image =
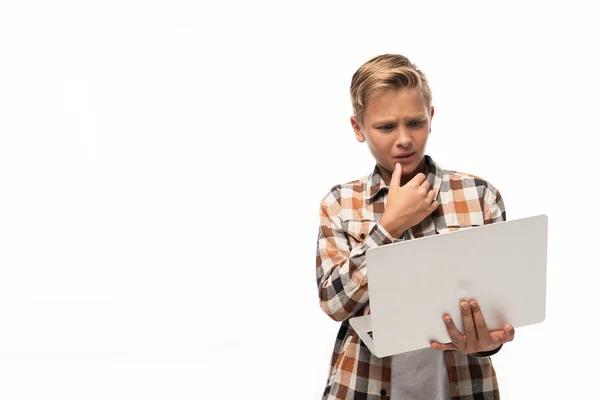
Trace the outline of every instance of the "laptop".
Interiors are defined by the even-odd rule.
[[[442,318],[445,312],[451,316],[458,329],[464,332],[459,305],[460,300],[477,299],[489,330],[501,329],[506,322],[517,328],[542,322],[546,316],[547,215],[540,215],[526,218],[495,223],[371,248],[366,253],[370,315],[351,318],[349,322],[360,338],[375,356],[384,357],[430,347],[431,339],[443,343],[451,342]]]

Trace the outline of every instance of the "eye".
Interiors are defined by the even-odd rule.
[[[395,126],[392,124],[386,124],[376,128],[378,129],[385,132],[393,130]]]
[[[409,127],[419,127],[426,121],[418,121],[414,120],[416,121],[410,121],[409,123]]]

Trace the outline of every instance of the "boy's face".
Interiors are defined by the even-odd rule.
[[[374,95],[368,102],[361,125],[355,115],[350,118],[358,142],[366,142],[371,153],[378,163],[382,177],[388,186],[395,163],[400,163],[402,167],[402,184],[407,183],[416,173],[423,172],[425,150],[434,111],[433,106],[429,109],[417,89],[404,88],[399,90],[389,89]]]

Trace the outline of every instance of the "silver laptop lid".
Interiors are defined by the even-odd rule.
[[[446,312],[452,317],[458,328],[462,330],[462,321],[458,305],[461,299],[468,300],[474,298],[478,301],[490,329],[500,329],[504,323],[511,323],[515,328],[541,322],[545,319],[546,296],[547,221],[545,214],[533,217],[503,222],[371,248],[366,252],[374,352],[377,356],[382,357],[428,347],[431,340],[451,342],[441,317]]]

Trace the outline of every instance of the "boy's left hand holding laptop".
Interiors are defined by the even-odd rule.
[[[493,352],[501,347],[503,343],[511,342],[514,338],[515,334],[515,329],[509,324],[505,324],[502,330],[489,331],[481,310],[478,304],[474,299],[469,302],[463,300],[459,305],[461,312],[465,334],[460,332],[449,315],[444,315],[443,319],[452,342],[446,344],[442,344],[436,341],[431,341],[431,347],[437,350],[455,350],[467,354]]]

